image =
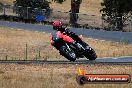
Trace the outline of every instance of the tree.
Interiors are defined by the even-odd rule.
[[[3,3],[0,2],[0,11],[3,11]]]
[[[107,18],[105,19],[109,24],[111,26],[112,26],[117,30],[121,30],[122,32],[124,24],[124,22],[132,15],[131,11],[132,13],[132,6],[131,8],[132,4],[132,0],[104,0],[104,2],[100,4],[103,6],[103,9],[100,11],[104,13],[102,14],[103,18]]]
[[[40,10],[37,11],[41,11],[42,9],[46,9],[47,13],[49,12],[50,13],[49,10],[50,12],[49,7],[50,9],[49,5],[50,1],[49,3],[48,0],[17,0],[14,2],[16,9],[17,7],[16,12],[16,13],[20,15],[22,17],[28,18],[33,16],[34,15],[36,14],[34,13],[36,8]],[[75,25],[77,25],[78,16],[77,13],[79,13],[80,3],[81,5],[82,0],[71,0],[71,4],[70,17],[70,24],[74,26]],[[62,3],[67,0],[51,0],[53,1],[61,4]],[[41,12],[36,12],[37,14]],[[48,17],[49,15],[50,14],[47,15]]]
[[[16,0],[14,3],[16,13],[20,15],[22,17],[26,19],[35,18],[36,15],[44,15],[43,12],[44,10],[46,13],[50,13],[50,10],[49,3],[51,3],[46,0]],[[47,15],[48,17],[48,14]]]
[[[80,5],[82,1],[83,0],[71,0],[71,10],[69,11],[70,13],[70,22],[69,22],[72,26],[76,26],[77,25],[78,15],[77,13],[79,13]],[[59,3],[62,3],[67,0],[51,0]]]

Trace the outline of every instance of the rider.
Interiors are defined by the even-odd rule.
[[[62,24],[60,20],[56,20],[58,21],[54,21],[53,24],[53,29],[57,31],[54,31],[52,34],[51,41],[51,45],[55,46],[54,45],[54,42],[59,38],[61,38],[66,42],[72,43],[78,48],[76,45],[76,42],[73,40],[80,40],[78,36],[73,32],[72,32],[68,29],[62,26]]]

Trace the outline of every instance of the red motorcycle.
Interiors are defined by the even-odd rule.
[[[97,56],[95,52],[88,44],[83,41],[82,40],[81,36],[76,35],[75,34],[73,38],[72,38],[68,36],[64,36],[63,38],[51,37],[52,42],[52,46],[54,46],[58,51],[59,49],[59,53],[66,58],[71,61],[75,61],[77,58],[81,58],[85,57],[90,60],[94,60],[98,57]]]

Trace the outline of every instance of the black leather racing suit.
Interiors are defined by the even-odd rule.
[[[60,32],[63,33],[63,34],[68,36],[72,38],[73,40],[81,42],[80,41],[81,39],[77,36],[79,35],[77,35],[73,32],[71,31],[67,28],[61,27],[63,28],[59,28],[58,31],[62,31]]]

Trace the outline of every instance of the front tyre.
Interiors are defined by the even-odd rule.
[[[71,61],[75,61],[76,59],[76,55],[74,51],[73,50],[69,50],[66,46],[61,46],[59,50],[60,50],[61,55],[62,55],[66,58]]]
[[[84,56],[88,59],[90,60],[94,60],[98,57],[97,56],[94,50],[90,47],[90,48],[85,50]]]

